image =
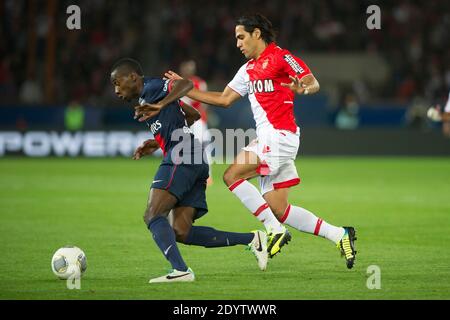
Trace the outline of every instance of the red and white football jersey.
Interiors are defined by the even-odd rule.
[[[270,43],[257,60],[251,59],[241,67],[233,79],[228,85],[232,89],[242,96],[248,95],[256,124],[256,128],[260,129],[266,126],[271,126],[276,129],[281,130],[288,130],[295,133],[298,127],[295,121],[293,107],[294,93],[288,88],[281,86],[281,83],[291,83],[289,76],[296,76],[300,79],[311,73],[307,65],[299,58],[293,55],[287,50],[278,47],[275,43]]]

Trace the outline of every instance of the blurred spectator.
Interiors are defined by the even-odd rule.
[[[14,97],[17,95],[13,75],[10,69],[10,59],[7,57],[0,61],[0,92],[1,102],[5,104],[9,103],[14,102]]]
[[[348,130],[352,130],[357,128],[359,124],[359,119],[358,115],[359,109],[359,105],[356,98],[354,94],[350,93],[346,93],[343,103],[336,116],[335,122],[335,126],[339,129]]]
[[[85,115],[84,108],[81,104],[76,101],[73,101],[66,107],[64,117],[65,129],[71,131],[75,131],[82,130],[84,127]]]
[[[427,101],[424,97],[420,96],[416,96],[413,100],[406,113],[406,123],[408,127],[416,129],[428,129],[427,113],[428,105]]]
[[[245,60],[235,46],[234,31],[234,22],[236,18],[254,8],[272,20],[278,32],[278,44],[300,54],[307,52],[324,52],[330,54],[353,51],[366,52],[383,55],[392,72],[392,78],[380,88],[370,88],[371,98],[381,97],[386,100],[397,100],[408,103],[414,96],[417,88],[425,88],[426,97],[430,99],[445,87],[445,80],[450,77],[450,55],[448,33],[450,29],[450,2],[437,0],[422,1],[404,0],[380,3],[382,18],[382,30],[367,30],[365,23],[367,5],[373,4],[367,1],[321,0],[300,2],[293,0],[268,1],[254,0],[243,1],[233,0],[224,2],[200,1],[159,0],[142,2],[130,1],[81,0],[76,2],[82,12],[82,30],[68,30],[64,27],[67,19],[64,8],[74,3],[70,0],[61,0],[57,2],[56,62],[55,87],[58,88],[54,104],[65,104],[73,95],[82,95],[91,106],[112,106],[121,104],[110,93],[108,81],[109,68],[119,57],[130,56],[142,61],[146,74],[162,75],[167,69],[175,69],[187,56],[198,61],[198,73],[208,80],[211,89],[224,87]],[[24,19],[22,14],[28,12],[30,2],[23,0],[5,0],[0,3],[1,20],[0,37],[0,103],[25,101],[32,103],[40,100],[39,93],[45,85],[42,73],[45,67],[46,39],[48,24],[46,5],[36,6],[34,16],[35,29],[29,27],[30,19]],[[35,79],[27,79],[26,59],[28,52],[27,38],[31,29],[36,30],[37,38]]]
[[[40,88],[40,83],[33,77],[35,76],[29,76],[22,84],[20,89],[19,96],[19,100],[21,103],[28,104],[38,104],[42,103],[42,88]]]

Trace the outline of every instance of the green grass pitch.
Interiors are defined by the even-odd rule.
[[[0,271],[0,299],[450,299],[450,163],[448,158],[303,157],[296,161],[302,181],[301,185],[292,189],[289,202],[305,207],[332,224],[356,226],[358,237],[357,245],[358,255],[354,269],[348,270],[334,245],[327,240],[292,230],[293,240],[269,264],[265,272],[259,271],[253,255],[242,246],[210,249],[180,245],[181,251],[188,265],[196,272],[197,280],[193,283],[149,285],[148,279],[166,273],[169,266],[154,243],[142,220],[150,182],[159,163],[159,159],[151,158],[134,161],[126,159],[36,159],[8,158],[0,160],[0,230],[1,248]],[[215,184],[207,191],[210,212],[203,218],[197,221],[197,225],[210,225],[222,230],[244,232],[263,227],[223,185],[221,178],[225,165],[214,165]],[[55,249],[71,243],[82,248],[87,255],[88,269],[81,281],[81,290],[67,290],[65,281],[57,280],[51,271],[50,261]],[[367,272],[370,265],[379,266],[381,273],[381,289],[368,289],[366,283],[371,274]]]

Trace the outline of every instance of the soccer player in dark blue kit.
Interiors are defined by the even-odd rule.
[[[194,87],[190,80],[166,80],[159,78],[144,77],[139,63],[133,59],[125,58],[118,61],[112,68],[111,79],[116,95],[123,100],[139,99],[140,106],[135,107],[137,112],[141,107],[151,107],[155,110],[138,119],[142,122],[146,122],[155,138],[146,141],[136,150],[133,158],[137,160],[161,147],[164,157],[152,183],[147,206],[144,216],[144,220],[156,243],[173,268],[169,274],[150,280],[150,283],[166,282],[195,281],[195,276],[191,268],[188,268],[181,255],[176,242],[207,247],[221,247],[237,245],[247,245],[255,255],[260,269],[265,270],[267,263],[267,235],[262,230],[249,233],[238,233],[219,231],[210,227],[191,225],[194,221],[208,212],[205,192],[209,169],[202,145],[193,135],[189,128],[201,116],[197,110],[178,100]],[[171,211],[173,218],[172,226],[168,221],[167,216]]]

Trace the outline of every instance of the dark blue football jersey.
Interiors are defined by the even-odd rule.
[[[163,108],[158,115],[146,120],[147,125],[163,151],[165,161],[171,162],[175,160],[171,156],[172,151],[176,147],[176,152],[178,156],[187,156],[186,152],[193,155],[198,153],[202,158],[203,149],[200,142],[195,138],[185,119],[185,114],[181,108],[182,100],[176,100]],[[155,104],[167,96],[171,89],[171,80],[165,80],[158,78],[144,77],[144,85],[143,90],[139,99],[139,104],[142,105],[146,103]],[[180,154],[181,149],[184,153]]]

